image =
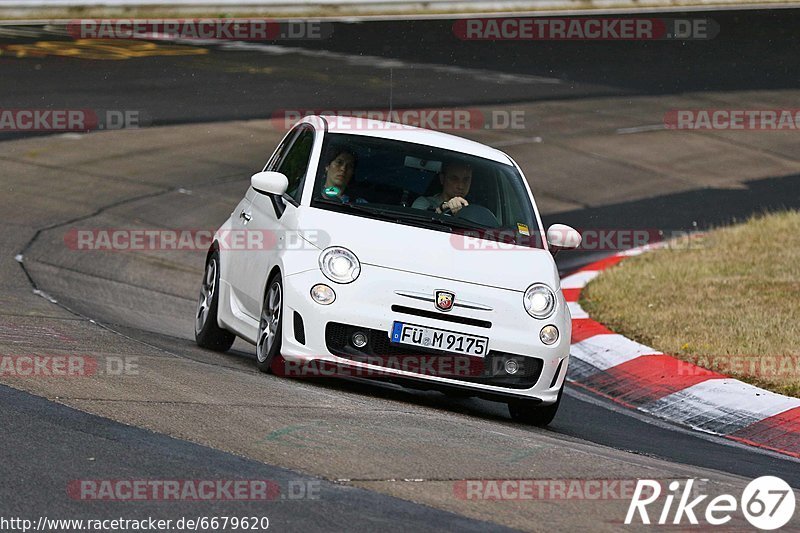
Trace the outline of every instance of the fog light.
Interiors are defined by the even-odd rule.
[[[368,342],[368,338],[366,334],[360,331],[354,333],[351,340],[353,345],[357,348],[362,348],[366,346]]]
[[[512,359],[510,359],[505,362],[505,370],[507,374],[512,375],[516,373],[519,369],[519,365],[516,360]]]
[[[541,329],[540,334],[540,340],[546,345],[551,345],[557,341],[559,337],[559,333],[557,328],[553,325],[546,325]]]
[[[314,301],[322,305],[328,305],[334,302],[336,297],[335,293],[332,288],[324,284],[318,284],[313,286],[311,290],[311,296]]]

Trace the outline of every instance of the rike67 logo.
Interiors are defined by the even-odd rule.
[[[794,490],[783,480],[774,476],[762,476],[752,481],[746,486],[738,500],[731,494],[721,494],[709,500],[709,495],[700,493],[693,487],[695,480],[689,478],[681,488],[681,482],[676,480],[669,483],[662,505],[659,500],[662,495],[662,486],[658,480],[639,479],[624,521],[625,524],[640,523],[647,525],[653,523],[661,525],[699,524],[698,518],[702,518],[707,524],[717,526],[729,523],[738,509],[753,527],[762,530],[775,530],[787,524],[793,517],[796,504]]]

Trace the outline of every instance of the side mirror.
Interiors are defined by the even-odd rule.
[[[280,172],[268,171],[258,172],[251,177],[251,185],[257,192],[282,196],[286,191],[288,187],[288,178]]]
[[[569,226],[561,224],[553,224],[548,228],[546,233],[547,241],[553,254],[557,253],[559,250],[568,249],[575,249],[580,245],[582,238],[578,231]]]

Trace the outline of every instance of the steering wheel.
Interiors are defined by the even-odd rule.
[[[470,204],[460,209],[457,213],[452,215],[471,222],[493,228],[497,228],[501,226],[500,222],[491,210],[479,204]],[[442,213],[452,212],[448,207]]]

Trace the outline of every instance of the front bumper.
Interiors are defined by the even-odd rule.
[[[566,303],[558,290],[556,312],[546,320],[535,320],[524,311],[521,292],[460,282],[362,264],[362,273],[354,283],[342,285],[331,282],[317,269],[287,276],[284,280],[284,312],[282,353],[290,376],[344,375],[359,378],[396,381],[418,388],[450,389],[499,400],[519,398],[539,400],[544,406],[555,402],[567,371],[571,322]],[[489,353],[484,357],[473,357],[389,343],[389,332],[396,321],[489,338]],[[439,288],[456,293],[456,302],[475,302],[492,310],[456,307],[448,313],[437,312],[432,303],[401,295],[396,292],[433,295]],[[310,288],[317,283],[325,283],[336,291],[336,302],[325,307],[311,300]],[[558,341],[549,347],[539,341],[539,329],[548,324],[556,325],[560,333]],[[363,330],[369,335],[369,344],[359,350],[348,341],[354,327]],[[513,357],[519,362],[519,372],[511,376],[505,372],[503,363]],[[300,325],[295,314],[302,318],[302,335],[295,330]],[[319,372],[323,367],[307,363],[325,361],[325,371]],[[329,373],[332,366],[340,372]]]

